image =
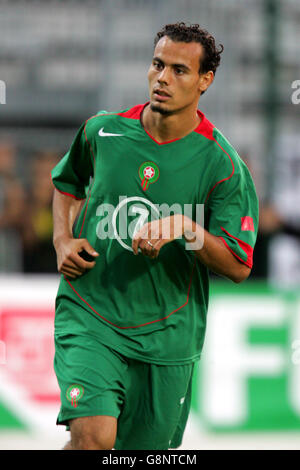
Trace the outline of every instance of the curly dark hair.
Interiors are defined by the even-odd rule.
[[[216,46],[214,37],[204,29],[200,28],[199,24],[191,24],[189,25],[183,22],[177,22],[179,23],[165,25],[162,30],[158,32],[154,40],[154,47],[162,37],[166,36],[176,42],[186,42],[184,43],[197,42],[203,46],[204,52],[204,56],[200,63],[199,73],[205,73],[212,70],[215,75],[216,70],[220,63],[221,55],[224,49],[223,45],[219,44],[219,50]]]

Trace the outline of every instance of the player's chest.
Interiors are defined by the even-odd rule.
[[[139,196],[149,198],[155,203],[180,204],[191,204],[204,202],[207,194],[211,186],[214,172],[208,161],[208,155],[204,152],[199,154],[198,149],[189,148],[188,154],[177,146],[153,146],[153,142],[146,142],[140,145],[135,142],[127,145],[114,143],[100,148],[96,155],[95,175],[93,192],[98,194],[100,198],[106,198],[106,194],[113,198]]]

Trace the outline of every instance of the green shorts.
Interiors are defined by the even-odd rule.
[[[114,416],[118,419],[115,449],[123,450],[127,449],[131,450],[142,449],[159,450],[180,447],[191,404],[191,392],[194,363],[169,366],[146,363],[127,358],[110,348],[100,343],[96,338],[78,335],[55,335],[55,353],[54,366],[61,392],[61,407],[56,423],[68,425],[68,420],[80,417],[101,415]]]

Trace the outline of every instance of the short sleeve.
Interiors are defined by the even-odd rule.
[[[78,199],[85,199],[89,185],[90,179],[93,175],[93,168],[90,147],[85,135],[85,124],[82,124],[69,150],[54,168],[51,173],[53,184],[60,192]]]
[[[232,176],[216,185],[215,189],[212,191],[208,200],[209,216],[208,231],[214,235],[219,237],[234,256],[249,267],[252,268],[253,262],[253,252],[256,240],[258,227],[258,200],[254,184],[250,173],[246,165],[241,160]]]

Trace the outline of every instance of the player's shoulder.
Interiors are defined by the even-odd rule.
[[[217,127],[214,127],[212,135],[213,137],[213,152],[215,156],[218,167],[222,170],[222,168],[232,171],[232,175],[239,175],[244,174],[249,172],[247,166],[243,160],[234,146]]]
[[[228,161],[228,157],[232,162],[232,163],[238,166],[243,162],[237,151],[230,141],[225,136],[217,127],[214,127],[213,134],[215,145],[214,147],[218,155],[221,160]]]
[[[99,126],[107,124],[113,122],[117,120],[120,113],[124,112],[125,110],[108,111],[106,110],[99,110],[97,113],[87,118],[84,124],[85,124],[85,129],[89,131],[93,131],[95,128],[99,128]]]
[[[219,180],[229,180],[234,181],[238,179],[246,177],[247,180],[250,175],[248,168],[236,149],[220,130],[200,111],[202,116],[202,120],[196,131],[197,133],[202,135],[205,139],[204,145],[207,146],[207,155],[209,164],[213,170],[214,176]],[[200,142],[203,146],[203,137]]]
[[[135,105],[135,106],[122,109],[114,111],[100,110],[94,115],[88,118],[85,123],[85,129],[90,135],[102,129],[103,133],[107,130],[109,125],[109,132],[120,132],[120,127],[121,123],[124,124],[124,119],[134,123],[135,120],[139,120],[141,112],[145,104]],[[105,125],[106,129],[103,129]]]
[[[228,174],[226,173],[232,174],[240,169],[241,165],[243,166],[243,162],[235,148],[224,135],[206,116],[202,111],[198,110],[198,112],[202,118],[199,126],[195,129],[196,139],[195,144],[199,146],[199,150],[202,154],[203,149],[207,155],[208,163],[213,170],[214,174]]]
[[[239,157],[235,149],[228,140],[223,134],[206,116],[202,111],[198,110],[198,113],[201,117],[201,121],[199,125],[195,130],[195,134],[201,137],[198,141],[198,145],[206,147],[209,153],[213,160],[217,161],[219,156],[220,160],[224,159],[225,155],[230,155],[231,158],[238,159]]]

